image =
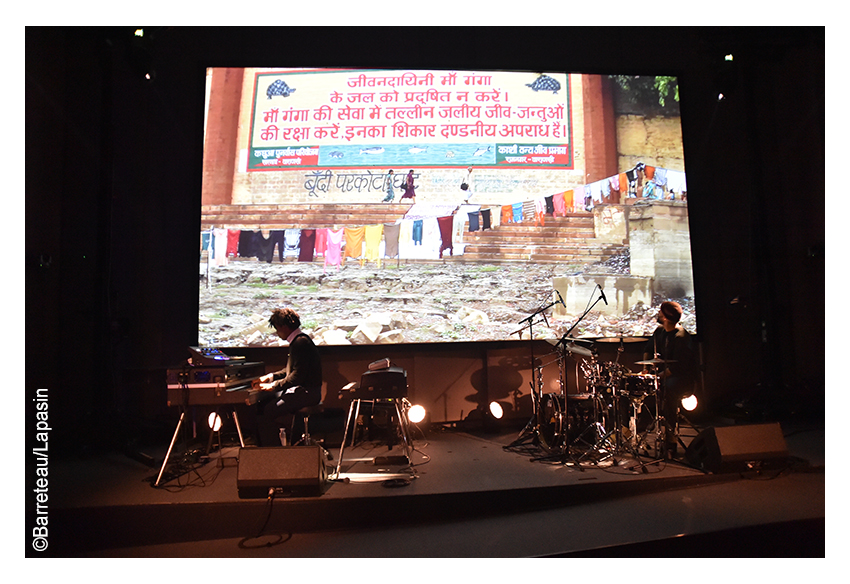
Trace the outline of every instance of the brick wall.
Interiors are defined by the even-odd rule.
[[[241,96],[237,124],[220,115],[214,115],[214,105],[221,108],[224,104],[209,104],[208,146],[212,147],[216,162],[205,166],[215,167],[214,182],[207,183],[208,177],[205,173],[203,205],[227,204],[360,203],[380,202],[383,197],[380,187],[382,177],[388,168],[373,167],[358,169],[331,169],[255,172],[245,171],[251,122],[254,70],[247,70],[240,80],[230,76],[220,82],[226,85],[226,94]],[[571,75],[571,113],[574,169],[506,169],[490,167],[477,167],[473,173],[474,202],[481,204],[510,204],[519,200],[551,195],[586,184],[586,140],[585,117],[586,101],[598,92],[584,92],[587,76]],[[416,168],[417,202],[462,202],[463,194],[459,187],[467,172],[464,168]],[[220,149],[230,130],[235,131],[237,147],[227,160]],[[229,199],[223,194],[225,169],[233,169]],[[317,176],[324,178],[327,190],[308,189]],[[394,168],[398,183],[410,168]]]

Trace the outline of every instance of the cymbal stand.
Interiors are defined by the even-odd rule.
[[[628,469],[633,470],[639,469],[646,474],[646,467],[653,464],[664,462],[666,458],[666,448],[664,431],[665,425],[661,413],[661,405],[662,397],[659,388],[658,375],[653,375],[653,394],[655,397],[655,409],[653,421],[647,430],[638,436],[636,427],[635,430],[635,437],[633,454],[638,464]],[[654,432],[655,434],[654,459],[641,462],[640,449],[641,444],[646,445],[648,455],[649,453],[648,443],[646,438]],[[633,403],[633,408],[635,424],[637,424],[637,415],[639,411]]]

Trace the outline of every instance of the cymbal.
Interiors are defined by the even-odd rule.
[[[675,363],[678,361],[674,360],[652,359],[651,360],[637,361],[634,363],[637,365],[656,365],[668,363]]]
[[[592,345],[596,339],[586,338],[582,338],[566,337],[566,336],[559,339],[546,339],[546,341],[552,345],[557,345],[561,343],[574,343],[578,342]]]
[[[594,339],[596,342],[613,343],[620,342],[627,343],[644,342],[648,339],[643,338],[631,337],[603,337]]]
[[[592,357],[593,353],[592,351],[583,347],[579,347],[573,343],[565,344],[565,349],[569,352],[588,357]]]

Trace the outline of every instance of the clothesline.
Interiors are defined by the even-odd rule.
[[[685,172],[638,164],[625,172],[553,195],[521,200],[511,204],[486,207],[478,205],[461,205],[438,203],[418,203],[411,206],[403,218],[394,223],[341,228],[337,230],[328,228],[271,230],[267,238],[262,231],[216,228],[201,232],[201,250],[209,250],[213,265],[226,265],[230,256],[251,257],[271,263],[276,247],[280,262],[287,256],[297,256],[299,261],[314,261],[316,256],[323,256],[325,266],[339,267],[349,257],[360,261],[361,266],[370,261],[380,264],[383,259],[432,259],[436,255],[441,258],[446,250],[453,255],[455,243],[462,247],[462,234],[468,220],[470,232],[533,219],[536,225],[544,225],[545,215],[566,216],[569,209],[591,210],[596,203],[621,203],[623,196],[657,199],[686,194]]]

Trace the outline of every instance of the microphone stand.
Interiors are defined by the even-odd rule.
[[[563,343],[566,345],[567,339],[571,339],[570,335],[575,328],[595,306],[602,299],[601,295],[594,303],[587,308],[584,312],[561,338],[555,346],[556,348]]]
[[[515,440],[504,448],[511,448],[520,445],[529,437],[536,441],[539,433],[539,427],[537,423],[541,397],[542,399],[542,387],[535,383],[536,376],[534,370],[535,362],[533,330],[534,320],[538,315],[543,315],[542,320],[548,325],[544,312],[556,304],[558,304],[558,300],[542,307],[527,317],[518,322],[526,325],[511,333],[511,335],[520,333],[527,328],[529,332],[531,359],[531,369],[532,381],[531,381],[533,413],[531,418]],[[536,321],[539,325],[540,320]]]

